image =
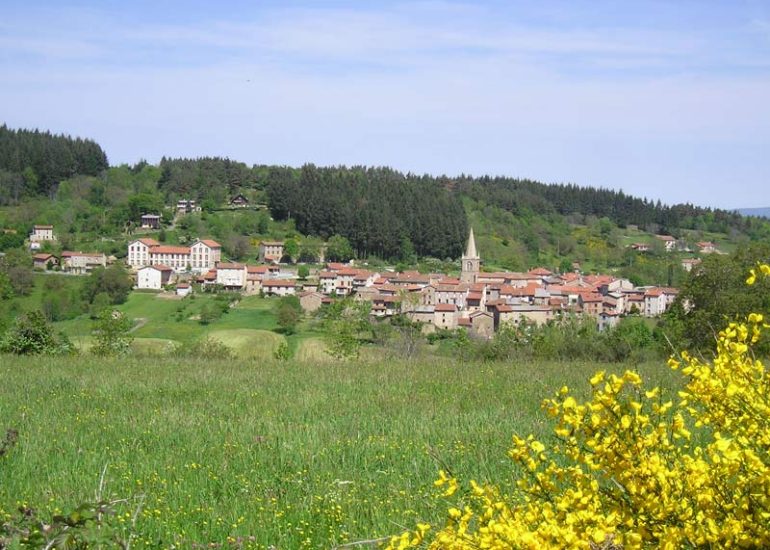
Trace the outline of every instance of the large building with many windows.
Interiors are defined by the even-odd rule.
[[[127,264],[133,269],[137,270],[145,266],[156,265],[168,266],[177,272],[189,271],[196,272],[204,272],[214,268],[221,258],[221,246],[216,241],[205,239],[195,241],[191,246],[162,245],[153,239],[143,238],[128,243]]]

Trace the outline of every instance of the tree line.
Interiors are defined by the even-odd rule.
[[[451,192],[437,179],[425,176],[405,175],[389,168],[343,167],[320,168],[313,165],[305,165],[299,172],[283,169],[269,170],[266,185],[271,215],[277,219],[293,219],[300,233],[318,235],[325,239],[336,234],[347,238],[359,257],[373,256],[390,259],[405,259],[415,255],[442,258],[454,258],[460,255],[468,230],[467,218],[460,198]]]
[[[95,141],[63,135],[56,135],[38,130],[10,129],[4,124],[0,128],[0,204],[14,204],[22,198],[39,196],[52,197],[61,181],[77,174],[95,176],[109,167],[106,154]]]

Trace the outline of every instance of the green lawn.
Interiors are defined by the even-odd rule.
[[[439,469],[447,466],[463,479],[494,480],[509,488],[513,478],[506,452],[512,434],[533,432],[545,438],[550,426],[538,404],[564,384],[586,390],[593,365],[560,363],[462,364],[450,361],[341,363],[324,356],[319,340],[303,339],[298,354],[308,362],[236,361],[130,357],[126,359],[3,357],[0,366],[0,429],[18,429],[20,442],[0,462],[0,519],[25,502],[46,516],[93,497],[105,466],[105,497],[130,499],[113,521],[124,528],[141,501],[132,548],[191,548],[196,544],[221,543],[229,537],[255,537],[249,548],[329,548],[341,543],[397,533],[418,519],[441,524],[446,504],[435,499],[432,483]],[[642,374],[670,385],[670,373],[663,364],[642,365]]]

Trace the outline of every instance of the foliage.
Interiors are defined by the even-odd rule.
[[[310,273],[310,268],[306,265],[303,264],[298,266],[297,273],[299,279],[302,280],[306,280]]]
[[[766,243],[756,243],[739,249],[734,254],[727,256],[713,254],[705,258],[700,266],[696,267],[681,289],[675,305],[664,317],[665,321],[662,329],[679,345],[691,350],[698,349],[714,349],[718,327],[723,326],[725,322],[734,321],[746,311],[770,312],[770,281],[761,280],[748,289],[744,286],[745,273],[759,261],[770,261],[770,246]],[[763,344],[761,350],[770,350],[769,344]]]
[[[479,548],[548,547],[595,548],[767,547],[770,543],[770,493],[765,489],[770,483],[770,375],[752,350],[769,327],[762,314],[752,313],[741,322],[731,322],[718,336],[716,357],[709,363],[683,352],[668,363],[684,375],[684,387],[676,401],[659,387],[644,390],[640,375],[630,370],[620,376],[599,372],[591,378],[592,396],[583,404],[565,386],[542,406],[557,422],[554,432],[558,441],[550,451],[536,437],[515,437],[509,455],[520,474],[515,495],[506,497],[497,487],[470,482],[467,492],[458,493],[460,485],[455,477],[442,470],[436,483],[446,497],[461,496],[457,505],[449,509],[446,525],[431,536],[430,548],[474,549]],[[390,549],[421,546],[431,526],[419,523],[416,530],[391,539]],[[750,274],[749,283],[770,277],[770,266],[764,264]]]
[[[60,333],[55,332],[46,319],[43,313],[39,311],[31,311],[17,318],[13,324],[6,332],[0,343],[0,352],[21,355],[54,354],[70,353],[74,350],[66,336]]]
[[[273,353],[274,359],[281,361],[285,361],[289,359],[290,355],[290,352],[288,344],[286,341],[282,341],[278,346]]]
[[[174,349],[174,356],[194,358],[205,360],[227,360],[235,358],[235,354],[231,348],[219,340],[210,337],[206,337],[195,341],[190,344],[179,344]]]
[[[0,258],[0,293],[6,297],[10,297],[14,295],[24,296],[30,294],[34,285],[32,269],[30,267],[30,258],[28,253],[24,249],[17,248],[6,251],[8,252]]]
[[[92,331],[93,336],[96,343],[91,350],[94,354],[102,356],[123,355],[129,352],[133,338],[130,333],[133,323],[126,315],[116,310],[104,309],[95,322]]]
[[[346,237],[339,235],[332,235],[328,241],[325,256],[325,260],[333,262],[346,262],[350,260],[354,257],[354,251],[349,241]]]
[[[24,196],[52,196],[61,180],[77,174],[97,175],[108,167],[107,158],[102,149],[93,141],[61,135],[53,135],[49,132],[9,129],[4,123],[0,128],[0,170],[4,173],[0,180],[0,203],[14,203]]]
[[[327,353],[336,359],[355,359],[359,357],[361,347],[367,335],[371,335],[371,326],[369,318],[370,303],[362,302],[357,302],[347,298],[342,300],[335,301],[326,308],[324,321],[326,335]]]
[[[283,333],[288,334],[293,334],[302,316],[302,309],[299,300],[296,296],[286,296],[280,298],[276,304],[275,311],[278,325]]]
[[[105,293],[109,297],[110,303],[114,305],[121,304],[125,302],[133,286],[133,283],[130,275],[123,266],[118,264],[104,268],[96,268],[85,278],[82,289],[83,298],[90,304],[94,302],[95,298],[101,293]]]
[[[460,200],[447,189],[445,181],[402,174],[388,168],[339,167],[319,168],[306,164],[299,171],[270,170],[267,175],[267,190],[272,216],[278,220],[293,219],[300,233],[317,235],[327,239],[335,235],[346,237],[359,257],[375,256],[397,260],[402,254],[402,238],[408,236],[416,253],[443,258],[458,256],[467,233],[467,219]],[[332,246],[326,256],[331,260],[335,255]]]

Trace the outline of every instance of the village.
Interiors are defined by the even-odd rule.
[[[231,262],[222,258],[222,246],[212,239],[197,239],[188,246],[168,245],[148,237],[136,238],[128,243],[125,260],[98,253],[63,251],[60,256],[39,252],[32,255],[35,269],[83,275],[96,268],[123,261],[134,277],[136,290],[162,291],[183,297],[193,292],[228,291],[249,295],[276,296],[297,296],[304,311],[313,312],[335,299],[348,297],[369,303],[371,317],[387,318],[400,314],[422,324],[426,332],[464,328],[474,337],[489,338],[504,324],[518,325],[524,322],[540,325],[570,314],[594,318],[600,330],[615,326],[624,315],[636,314],[646,317],[658,317],[672,304],[678,293],[676,288],[652,286],[635,287],[630,280],[605,274],[582,274],[579,269],[565,273],[556,273],[540,266],[525,272],[486,272],[481,270],[482,260],[471,228],[458,277],[443,273],[421,273],[417,271],[373,270],[359,262],[342,263],[328,262],[301,278],[296,267],[286,262],[283,241],[260,241],[257,265]],[[31,251],[39,250],[40,243],[57,240],[51,225],[35,225],[29,239]],[[158,229],[158,216],[144,215],[141,222],[149,229]],[[189,213],[197,209],[194,201],[179,201],[180,213]],[[658,235],[668,252],[674,250],[676,239]],[[682,267],[688,271],[699,263],[700,259],[682,259]],[[716,249],[704,247],[703,254]]]

